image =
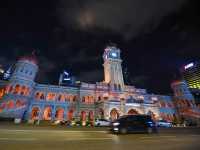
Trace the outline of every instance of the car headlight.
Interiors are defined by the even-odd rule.
[[[115,122],[114,121],[113,126],[117,126],[121,123],[118,122]]]

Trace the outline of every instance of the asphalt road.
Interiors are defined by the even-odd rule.
[[[103,128],[74,128],[72,129],[48,127],[31,127],[9,126],[0,126],[0,150],[200,150],[200,128],[181,128],[165,129],[161,129],[159,133],[150,135],[146,134],[140,134],[118,135],[114,135],[109,133]]]

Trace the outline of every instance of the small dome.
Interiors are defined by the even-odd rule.
[[[38,62],[37,57],[36,57],[34,52],[30,55],[26,55],[19,58],[19,61],[27,61],[32,63],[36,65],[38,64]]]
[[[185,81],[181,80],[176,80],[172,82],[171,85],[172,88],[177,85],[184,84],[186,84]]]

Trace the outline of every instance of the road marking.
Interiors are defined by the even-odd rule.
[[[78,141],[91,140],[114,140],[111,138],[77,138],[75,139],[65,139],[65,141]]]
[[[34,141],[38,139],[32,138],[0,138],[0,141]]]
[[[176,136],[168,135],[164,135],[162,136],[149,136],[139,137],[139,139],[150,140],[161,138],[176,138]]]
[[[166,135],[162,135],[164,136],[160,136],[158,137],[165,138],[176,138],[178,136]]]
[[[189,136],[200,136],[200,135],[196,134],[192,134],[192,135]]]
[[[8,140],[8,138],[0,138],[0,140]]]
[[[151,139],[155,137],[153,137],[140,137],[140,139]]]
[[[5,131],[8,132],[6,131],[13,132],[49,132],[47,133],[54,132],[61,132],[64,133],[62,132],[67,133],[107,133],[107,131],[84,131],[78,130],[74,131],[70,131],[56,130],[14,130],[10,129],[12,130],[6,129],[0,129],[0,132],[4,131],[5,133]]]

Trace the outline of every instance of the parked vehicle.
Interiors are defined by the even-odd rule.
[[[147,115],[125,115],[127,116],[123,116],[113,122],[112,121],[111,127],[111,131],[114,133],[119,133],[123,134],[135,132],[142,132],[151,133],[155,133],[157,132],[157,128],[155,123],[152,119],[151,116]]]
[[[172,127],[172,122],[169,122],[165,120],[161,120],[157,122],[157,126],[160,127],[164,127],[168,128]]]
[[[105,119],[99,119],[95,120],[95,126],[110,126],[110,121]]]

